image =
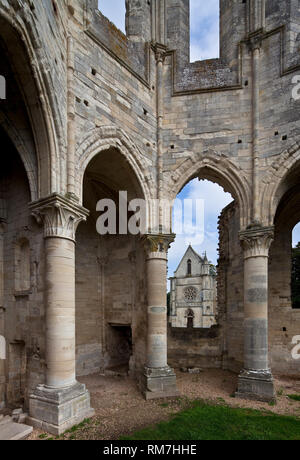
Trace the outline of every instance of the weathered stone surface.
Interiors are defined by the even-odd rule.
[[[97,0],[71,0],[67,2],[0,0],[0,74],[6,78],[8,98],[0,101],[0,140],[3,153],[0,174],[0,336],[5,337],[5,360],[0,358],[0,409],[7,404],[29,404],[30,396],[39,385],[53,386],[54,392],[65,385],[75,384],[76,374],[85,375],[125,363],[130,373],[141,379],[151,395],[176,393],[174,375],[144,375],[144,366],[168,368],[165,292],[167,253],[166,242],[172,232],[170,214],[157,223],[151,202],[155,199],[173,200],[188,181],[196,177],[217,182],[234,197],[235,203],[224,211],[220,220],[220,258],[218,272],[218,334],[186,337],[181,330],[169,340],[169,365],[183,367],[224,367],[237,371],[258,371],[270,366],[273,372],[299,376],[299,360],[292,358],[293,338],[299,335],[299,312],[291,308],[290,289],[290,249],[292,228],[300,219],[299,203],[300,147],[299,101],[294,81],[300,72],[299,49],[300,25],[299,10],[294,0],[278,0],[247,2],[220,1],[221,41],[220,59],[189,63],[189,0],[127,1],[126,37],[97,11]],[[142,240],[132,235],[99,236],[96,230],[98,199],[109,198],[117,202],[118,191],[127,190],[129,199],[146,199],[149,212],[148,232],[165,253],[163,258],[153,256],[147,262]],[[78,408],[79,394],[67,401],[68,415],[64,414],[58,399],[51,407],[41,396],[33,404],[36,425],[59,432],[81,418],[89,402],[85,392],[83,412]],[[272,382],[242,377],[239,392],[250,396],[271,395]],[[30,203],[38,204],[43,226],[32,220]],[[247,249],[240,247],[240,231],[257,242]],[[262,244],[269,241],[271,228],[275,231],[272,248]],[[260,231],[263,237],[257,239],[254,234]]]

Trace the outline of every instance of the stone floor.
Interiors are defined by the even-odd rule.
[[[90,391],[92,406],[96,412],[96,416],[81,436],[85,439],[91,439],[114,440],[123,435],[128,435],[135,431],[169,418],[173,414],[185,408],[190,400],[199,398],[217,402],[225,402],[232,406],[245,407],[271,411],[275,413],[295,415],[300,416],[300,402],[294,401],[287,398],[287,394],[300,394],[300,381],[287,378],[276,378],[275,382],[278,402],[275,406],[259,402],[239,400],[231,396],[236,391],[237,375],[230,372],[219,370],[205,370],[199,374],[193,374],[183,373],[177,370],[177,383],[182,397],[169,400],[159,400],[145,401],[139,391],[134,380],[128,377],[104,376],[95,375],[79,378],[80,382],[85,383]],[[41,432],[35,430],[29,439],[39,439]]]

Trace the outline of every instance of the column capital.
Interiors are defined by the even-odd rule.
[[[253,257],[268,257],[271,244],[274,238],[274,227],[256,227],[243,231],[239,233],[240,241],[244,251],[244,258],[247,259]]]
[[[175,239],[175,235],[173,234],[147,234],[142,236],[142,241],[144,245],[145,250],[147,254],[154,253],[159,253],[163,255],[166,255],[169,249],[171,244]]]
[[[88,210],[79,205],[76,201],[58,194],[54,194],[48,197],[32,203],[29,206],[33,217],[35,217],[38,223],[44,225],[44,238],[54,237],[72,240],[75,241],[75,236],[76,230],[80,222],[86,220],[89,214]]]
[[[155,56],[157,63],[163,63],[165,59],[166,55],[166,50],[167,50],[166,46],[158,43],[156,43],[154,47],[155,55]]]

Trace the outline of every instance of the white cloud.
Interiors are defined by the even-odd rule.
[[[178,265],[190,241],[195,250],[201,255],[206,250],[209,259],[216,265],[218,257],[218,241],[219,237],[218,230],[218,218],[221,212],[233,199],[230,194],[224,192],[224,190],[218,185],[208,181],[200,181],[196,178],[186,186],[178,196],[179,199],[190,199],[194,200],[198,199],[202,199],[204,203],[204,238],[203,242],[192,241],[192,235],[178,235],[169,252],[169,262],[168,264],[169,276],[172,276]],[[196,232],[201,234],[201,228]]]
[[[219,0],[210,0],[206,2],[203,0],[190,0],[191,10],[191,61],[203,59],[214,58],[219,56]],[[125,33],[125,0],[98,0],[98,6],[100,11],[107,17],[121,30]]]
[[[125,33],[125,0],[98,0],[98,7],[101,12],[112,22],[121,30]]]
[[[219,57],[219,0],[212,0],[205,2],[202,0],[190,0],[191,12],[191,61],[213,58]]]

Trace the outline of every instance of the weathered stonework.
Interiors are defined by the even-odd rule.
[[[300,23],[298,0],[220,1],[221,41],[220,59],[189,63],[189,0],[127,0],[126,37],[97,10],[97,0],[0,0],[0,72],[7,81],[7,100],[0,100],[0,138],[3,151],[0,178],[0,334],[5,336],[7,359],[0,361],[0,405],[19,404],[29,407],[35,423],[57,433],[74,423],[90,409],[87,390],[77,386],[76,377],[122,365],[135,377],[148,398],[177,394],[175,378],[167,360],[166,279],[167,252],[172,231],[170,216],[156,215],[152,200],[173,200],[188,181],[196,177],[219,183],[236,200],[220,218],[220,257],[218,273],[218,331],[213,337],[193,337],[186,340],[181,330],[176,337],[169,334],[170,364],[183,366],[183,351],[190,348],[189,362],[241,371],[239,393],[247,397],[272,397],[272,372],[299,376],[299,361],[292,358],[292,338],[299,334],[299,312],[291,308],[289,281],[291,230],[300,219],[299,205],[300,143],[299,100],[292,97],[293,79],[300,71],[299,45]],[[127,190],[129,199],[146,199],[149,219],[146,249],[140,235],[99,235],[96,230],[98,200],[108,198],[117,202],[118,191]],[[253,231],[262,231],[261,245],[242,250],[239,239],[246,232],[254,238]],[[32,218],[32,211],[43,219],[44,228]],[[270,228],[274,228],[274,243],[268,247]]]
[[[217,293],[216,278],[206,254],[202,257],[198,255],[190,245],[182,258],[172,278],[170,278],[170,303],[169,322],[172,327],[181,328],[185,327],[192,328],[209,328],[216,324],[217,308],[216,302],[217,298]]]

